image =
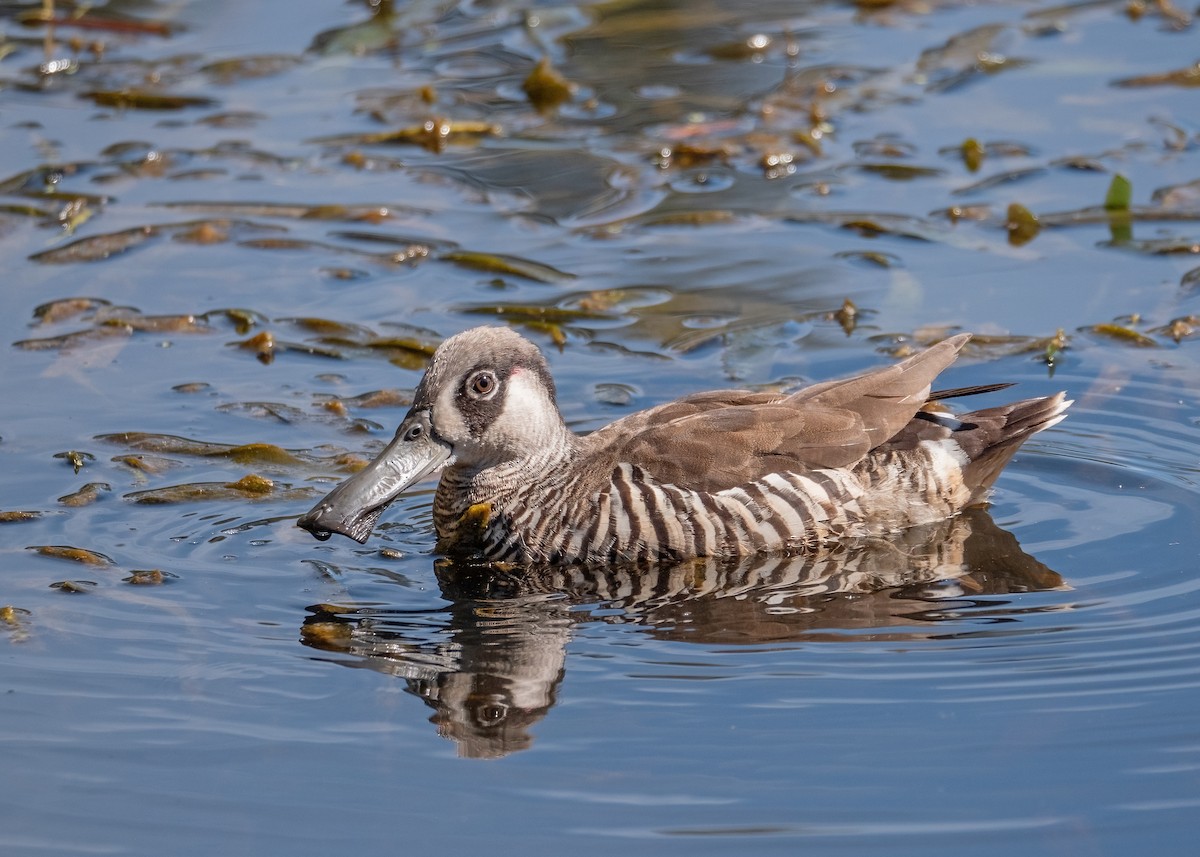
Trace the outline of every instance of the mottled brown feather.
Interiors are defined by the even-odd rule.
[[[657,480],[683,488],[711,492],[725,490],[777,472],[853,466],[870,451],[901,431],[927,400],[934,377],[951,364],[970,336],[959,334],[900,363],[849,378],[814,385],[787,396],[731,390],[702,393],[626,417],[590,435],[585,442],[593,472],[602,472],[625,461],[641,468]]]

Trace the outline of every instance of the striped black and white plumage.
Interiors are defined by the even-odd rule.
[[[1032,434],[1060,422],[1069,403],[1059,394],[953,416],[925,409],[934,377],[952,363],[970,336],[954,336],[897,364],[846,379],[821,383],[788,395],[733,390],[701,393],[630,415],[588,435],[579,437],[563,423],[546,361],[535,345],[507,328],[482,327],[451,337],[438,349],[392,442],[368,467],[337,487],[298,522],[321,539],[336,531],[364,543],[383,509],[413,482],[441,469],[433,513],[441,550],[518,563],[651,561],[808,550],[837,540],[877,535],[943,519],[982,499],[1016,449]]]

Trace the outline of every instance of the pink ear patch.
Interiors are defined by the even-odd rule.
[[[512,378],[516,377],[526,371],[524,367],[515,365],[509,377]]]

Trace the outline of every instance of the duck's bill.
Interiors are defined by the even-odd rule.
[[[387,448],[361,471],[341,483],[298,520],[297,525],[323,541],[335,533],[347,536],[360,543],[366,542],[383,510],[410,486],[441,467],[449,458],[452,451],[450,447],[430,437],[430,433],[426,430],[415,440],[405,440],[401,431]]]

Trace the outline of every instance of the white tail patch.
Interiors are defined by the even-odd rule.
[[[1043,424],[1038,430],[1039,431],[1052,427],[1063,421],[1067,417],[1066,410],[1075,403],[1073,399],[1064,399],[1055,410],[1054,415]]]
[[[954,470],[961,471],[970,461],[969,457],[957,441],[951,438],[935,440],[922,440],[919,445],[926,450],[934,467],[947,471]]]

